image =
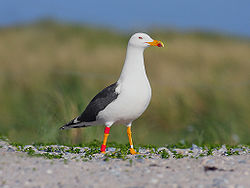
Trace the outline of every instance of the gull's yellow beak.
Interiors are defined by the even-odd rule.
[[[151,45],[152,46],[164,47],[164,45],[161,41],[153,40],[153,42],[145,42]]]

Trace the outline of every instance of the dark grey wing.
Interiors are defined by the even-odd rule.
[[[82,122],[91,122],[96,121],[96,118],[99,112],[103,110],[112,102],[118,97],[118,93],[115,91],[117,87],[118,84],[116,83],[113,84],[107,87],[100,92],[93,98],[84,111],[79,117],[75,118],[60,128],[61,129],[63,129],[76,128],[89,126],[90,125],[86,125]]]
[[[96,121],[96,118],[99,112],[105,109],[106,107],[107,106],[116,99],[117,99],[118,95],[119,94],[115,91],[116,89],[118,84],[116,83],[113,84],[107,87],[100,92],[93,98],[84,111],[77,119],[78,121],[83,122],[89,122]]]

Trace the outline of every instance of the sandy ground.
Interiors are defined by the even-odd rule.
[[[86,162],[67,161],[58,159],[51,160],[38,157],[31,157],[24,153],[19,152],[9,151],[0,147],[0,188],[10,188],[14,187],[19,188],[23,187],[42,188],[87,187],[91,188],[100,187],[124,187],[131,188],[154,187],[173,187],[177,188],[186,187],[200,187],[198,188],[214,187],[245,188],[250,187],[250,154],[243,155],[212,157],[214,156],[202,157],[198,159],[192,159],[188,158],[176,159],[171,158],[167,159],[133,159],[124,161],[119,159],[112,159],[107,162],[99,159]]]

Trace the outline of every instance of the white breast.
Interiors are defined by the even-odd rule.
[[[105,108],[105,110],[101,111],[98,115],[98,119],[102,119],[106,122],[110,122],[126,124],[131,122],[138,118],[146,109],[148,107],[151,97],[151,88],[149,83],[147,79],[145,80],[138,80],[133,82],[133,84],[124,83],[120,83],[118,87],[120,91],[117,99]]]

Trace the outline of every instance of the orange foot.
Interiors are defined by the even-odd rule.
[[[134,148],[130,148],[130,152],[132,155],[136,154],[140,154],[133,149]]]

